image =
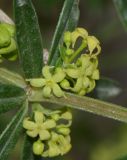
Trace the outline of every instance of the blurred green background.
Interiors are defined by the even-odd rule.
[[[102,52],[100,56],[100,65],[101,75],[103,76],[112,78],[118,81],[121,85],[123,89],[122,93],[118,97],[108,99],[107,101],[115,103],[122,105],[126,107],[127,105],[127,76],[126,72],[127,68],[127,34],[121,24],[114,5],[111,0],[80,0],[80,18],[78,26],[86,28],[91,35],[95,35],[100,41],[102,49]],[[72,134],[72,143],[73,147],[70,153],[63,157],[56,158],[62,160],[127,160],[127,158],[119,159],[127,154],[127,125],[116,121],[101,117],[91,114],[84,112],[73,110],[73,117]],[[44,44],[44,48],[48,48],[50,44],[53,33],[56,25],[63,2],[63,0],[34,0],[35,7],[37,12],[42,33],[43,40]],[[9,16],[13,18],[12,0],[0,0],[0,8],[4,10]],[[7,114],[3,114],[0,118],[0,130],[2,131],[7,123],[10,119],[14,113],[10,113],[8,117]],[[21,139],[16,147],[14,152],[11,156],[10,160],[18,160],[21,147]]]

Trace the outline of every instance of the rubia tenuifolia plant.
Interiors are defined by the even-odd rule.
[[[21,135],[22,130],[25,135],[21,159],[24,160],[35,160],[38,156],[43,157],[53,157],[66,154],[71,148],[70,127],[72,123],[72,117],[71,108],[89,112],[106,117],[121,121],[122,122],[127,122],[127,109],[123,107],[105,102],[85,96],[86,94],[90,92],[95,88],[94,92],[96,92],[97,97],[101,99],[105,99],[109,97],[117,95],[121,89],[115,82],[106,78],[99,79],[98,60],[98,56],[101,50],[100,44],[97,38],[90,36],[86,30],[82,28],[77,28],[77,26],[79,15],[79,0],[65,0],[49,51],[49,56],[44,54],[43,50],[42,41],[36,14],[31,0],[13,0],[14,8],[15,26],[13,25],[2,23],[0,25],[0,54],[1,66],[2,66],[4,60],[8,60],[12,61],[17,59],[18,54],[23,74],[21,75],[0,66],[0,113],[4,113],[15,108],[18,108],[18,112],[14,116],[0,136],[0,160],[6,160],[9,154],[14,147]],[[44,64],[43,57],[48,57]],[[112,88],[116,90],[116,93],[112,92]],[[80,37],[80,40],[77,44],[77,42]]]

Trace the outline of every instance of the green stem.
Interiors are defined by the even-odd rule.
[[[83,50],[84,49],[86,48],[87,44],[88,43],[84,43],[84,40],[81,45],[73,54],[68,60],[68,63],[74,62],[73,61]]]
[[[32,102],[44,102],[51,103],[62,106],[67,106],[72,108],[81,110],[93,113],[99,115],[117,120],[122,122],[126,122],[127,124],[127,108],[125,108],[121,106],[106,102],[91,98],[85,96],[83,97],[68,93],[64,94],[66,95],[66,97],[58,98],[53,96],[49,99],[47,99],[43,98],[42,94],[42,90],[32,90],[31,95],[29,95],[29,101]]]

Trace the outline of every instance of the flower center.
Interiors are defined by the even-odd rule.
[[[46,85],[50,87],[52,87],[53,83],[53,81],[51,80],[47,80]]]

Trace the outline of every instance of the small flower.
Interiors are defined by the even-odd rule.
[[[34,118],[33,122],[29,117],[24,119],[23,123],[23,127],[27,130],[26,132],[28,136],[38,139],[33,143],[33,153],[36,155],[44,157],[54,157],[59,155],[63,155],[67,153],[71,148],[71,144],[70,131],[71,133],[70,127],[72,123],[72,114],[70,109],[64,108],[60,110],[53,110],[45,108],[38,103],[31,104],[34,111]]]
[[[34,119],[35,121],[28,120],[31,118],[28,118],[24,119],[23,123],[23,127],[28,131],[26,131],[27,135],[29,135],[31,137],[37,137],[39,135],[40,140],[46,140],[50,138],[50,131],[48,131],[56,126],[56,122],[55,121],[51,119],[46,119],[45,121],[45,117],[43,113],[38,111],[35,111],[34,115]]]
[[[98,61],[96,57],[91,57],[91,55],[87,54],[82,54],[80,58],[77,60],[76,65],[67,66],[67,69],[65,69],[66,74],[70,77],[74,79],[76,79],[76,83],[75,83],[73,88],[69,88],[71,89],[71,91],[78,93],[80,95],[84,95],[92,90],[95,86],[95,80],[98,80],[99,78],[99,72],[97,68],[98,66]]]
[[[30,84],[34,87],[43,87],[42,92],[43,96],[49,98],[51,96],[51,92],[53,92],[53,93],[56,97],[60,97],[64,96],[64,93],[60,87],[58,83],[59,83],[65,78],[65,74],[63,70],[61,69],[63,68],[56,68],[54,73],[52,74],[50,70],[52,69],[52,68],[48,66],[44,66],[44,67],[42,71],[43,77],[45,78],[30,79]]]
[[[82,39],[86,39],[88,35],[88,32],[83,28],[79,28],[81,27],[77,28],[72,32],[72,47],[74,48],[76,42],[79,37],[84,38]]]
[[[70,151],[71,147],[70,140],[70,136],[66,136],[60,135],[54,132],[52,132],[51,135],[51,140],[49,140],[48,145],[49,149],[42,153],[42,157],[54,157],[59,155],[63,155]]]

